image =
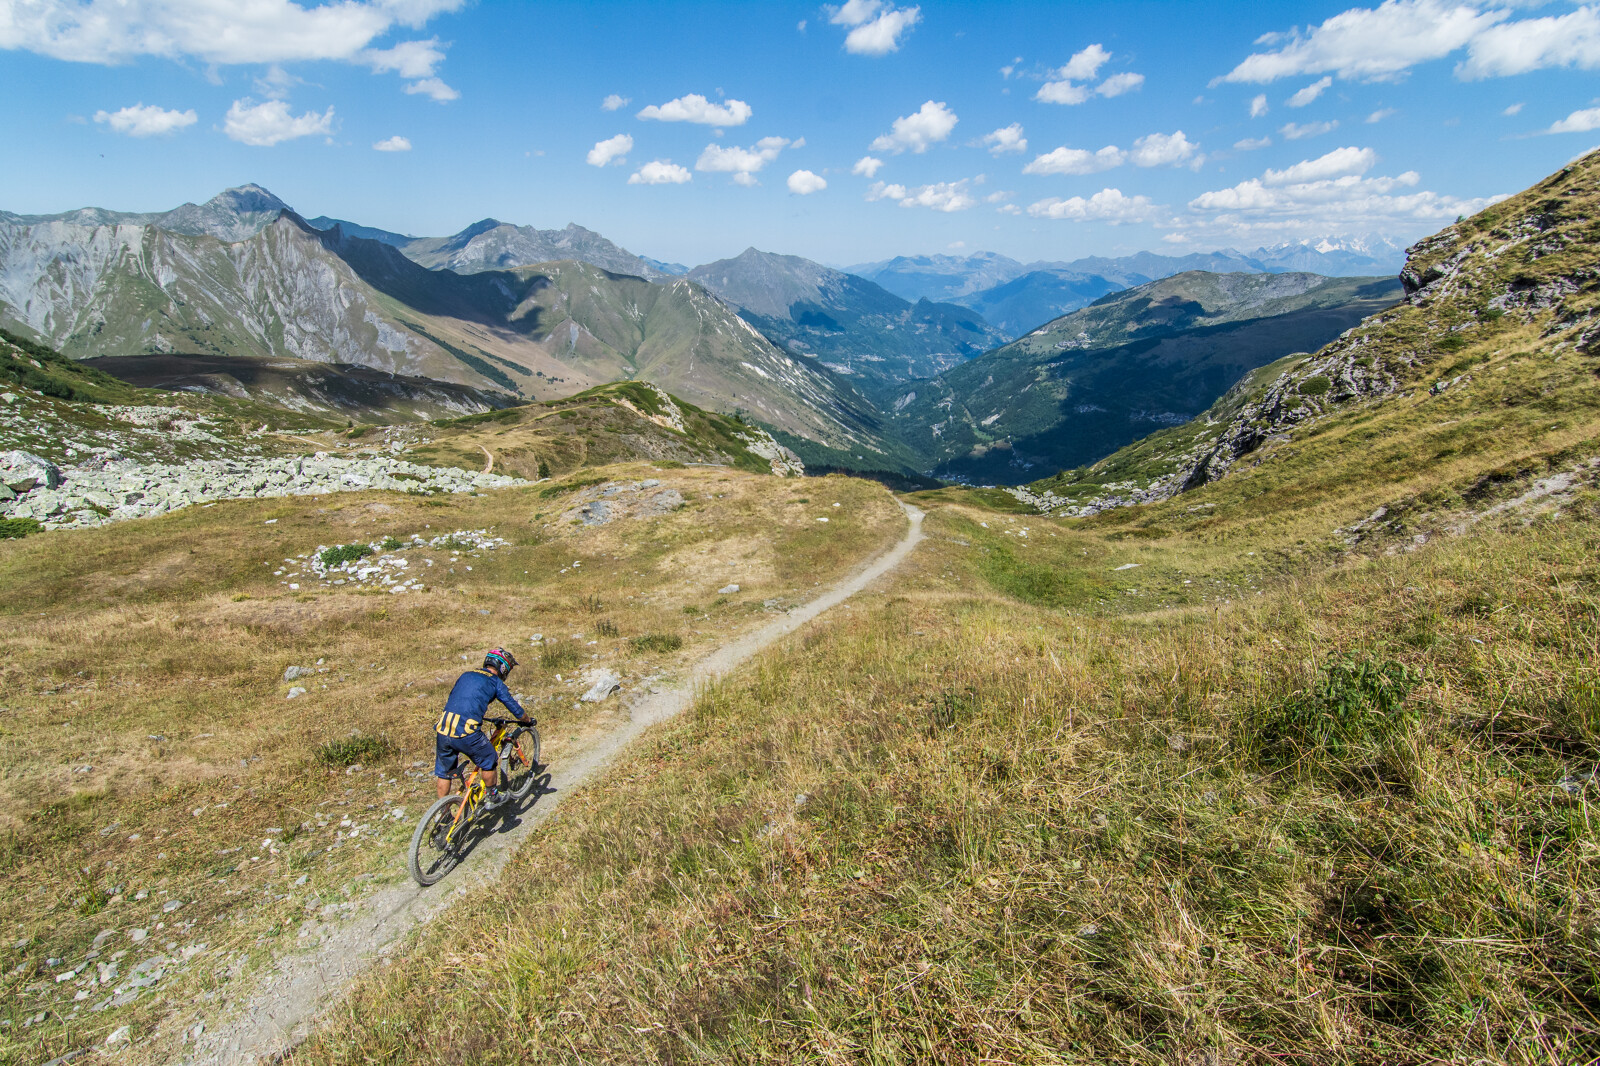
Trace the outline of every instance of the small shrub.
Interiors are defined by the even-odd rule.
[[[579,604],[581,608],[591,615],[595,615],[601,613],[605,608],[603,601],[596,595],[591,594],[580,599]]]
[[[1331,386],[1331,380],[1325,376],[1317,375],[1306,379],[1300,383],[1298,391],[1302,396],[1320,396],[1326,394]]]
[[[652,633],[631,638],[630,644],[634,651],[643,653],[648,652],[657,652],[664,653],[679,650],[683,644],[681,636],[670,634]]]
[[[544,480],[550,478],[550,467],[547,461],[541,458],[538,462],[537,469],[537,476],[539,480]]]
[[[382,550],[390,552],[398,550],[403,546],[401,541],[395,537],[391,535],[385,537],[380,546]]]
[[[580,655],[576,647],[569,644],[548,641],[541,647],[540,658],[540,666],[546,669],[556,670],[574,666],[580,661]]]
[[[1457,352],[1467,347],[1468,341],[1463,337],[1452,335],[1438,340],[1435,346],[1438,350],[1446,352]]]
[[[359,425],[348,430],[345,435],[349,439],[358,439],[362,437],[370,431],[371,427],[366,425]]]
[[[373,554],[372,550],[367,544],[354,544],[337,545],[323,550],[318,557],[320,562],[326,567],[335,567],[347,562],[354,561]]]
[[[682,608],[682,612],[686,615],[698,615],[700,612],[699,608],[693,605],[686,604]]]
[[[1406,706],[1407,697],[1420,679],[1416,672],[1396,661],[1346,656],[1328,663],[1315,683],[1282,701],[1270,711],[1261,728],[1262,739],[1272,744],[1287,744],[1300,749],[1319,749],[1338,755],[1350,749],[1400,736],[1418,720],[1417,711]]]
[[[0,520],[0,540],[7,539],[20,539],[34,533],[42,532],[43,526],[37,520],[30,518],[8,518]]]
[[[596,623],[595,628],[597,634],[601,637],[610,638],[614,638],[618,636],[618,630],[616,625],[611,619],[601,619]]]
[[[358,763],[377,763],[394,752],[394,747],[385,738],[363,735],[356,735],[323,744],[316,749],[315,756],[317,762],[325,766],[340,767]]]

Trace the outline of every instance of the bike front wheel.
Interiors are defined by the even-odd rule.
[[[499,754],[504,786],[517,801],[524,800],[532,792],[540,765],[540,738],[537,728],[532,725],[521,725],[502,743]]]
[[[457,793],[439,799],[426,812],[418,822],[409,850],[409,867],[411,875],[418,884],[425,887],[435,884],[450,872],[458,862],[461,830],[457,829],[453,840],[451,835],[463,797]]]

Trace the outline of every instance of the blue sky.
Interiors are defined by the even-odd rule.
[[[87,205],[157,211],[254,180],[308,215],[325,214],[419,235],[444,235],[486,216],[550,229],[574,220],[641,254],[695,265],[756,246],[841,265],[904,254],[993,250],[1024,260],[1257,245],[1316,235],[1378,235],[1405,242],[1530,184],[1600,142],[1600,5],[1410,0],[1381,3],[883,3],[524,2],[509,0],[0,0],[0,135],[7,146],[0,209],[43,214]]]

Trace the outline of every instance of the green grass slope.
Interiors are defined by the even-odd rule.
[[[1413,250],[1409,300],[1316,354],[1265,369],[1216,411],[1215,433],[1191,449],[1169,432],[1121,459],[1129,473],[1192,450],[1190,491],[1075,519],[1008,513],[961,489],[922,494],[929,537],[897,579],[715,689],[553,821],[492,886],[465,894],[401,962],[373,974],[295,1057],[301,1063],[571,1060],[962,1062],[1594,1062],[1600,1046],[1600,830],[1590,808],[1600,756],[1600,496],[1593,479],[1600,406],[1593,342],[1600,159],[1593,157]],[[493,967],[459,948],[483,928],[501,937]]]

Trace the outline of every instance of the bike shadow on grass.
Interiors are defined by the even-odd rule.
[[[558,790],[551,786],[552,775],[545,771],[534,782],[532,790],[527,798],[520,801],[512,800],[493,818],[480,822],[473,830],[469,838],[464,842],[455,866],[459,867],[467,862],[480,843],[493,836],[511,832],[524,825],[524,816],[531,812],[543,796],[555,794]]]

